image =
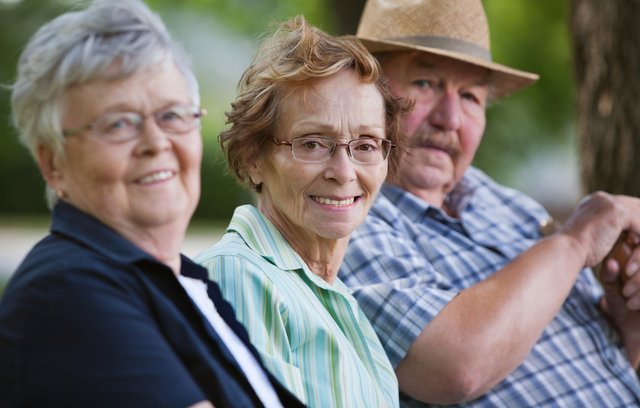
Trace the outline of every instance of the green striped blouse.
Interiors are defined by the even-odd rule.
[[[310,407],[399,407],[398,383],[391,365],[372,327],[345,285],[338,278],[332,286],[312,272],[273,225],[254,206],[246,205],[237,208],[225,235],[219,242],[198,256],[196,260],[209,270],[210,277],[220,285],[224,297],[234,306],[238,320],[244,324],[253,343],[259,351],[266,366],[280,381]]]

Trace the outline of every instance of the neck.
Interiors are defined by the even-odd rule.
[[[282,216],[267,206],[259,202],[258,206],[262,214],[273,223],[292,248],[304,261],[313,273],[317,275],[330,284],[335,281],[347,247],[349,236],[340,238],[325,238],[320,236],[312,231],[303,229],[289,222],[287,217]]]
[[[181,261],[180,254],[186,232],[186,225],[169,225],[167,226],[138,230],[127,228],[119,229],[116,225],[115,229],[127,239],[161,262],[169,266],[176,275],[180,274],[181,266]]]
[[[421,189],[410,186],[406,186],[399,183],[396,185],[401,188],[426,202],[431,206],[438,208],[446,212],[450,216],[457,217],[457,213],[454,208],[450,207],[448,199],[451,188],[445,187],[438,189]]]
[[[329,284],[333,284],[337,278],[338,272],[345,254],[349,237],[337,239],[338,240],[322,239],[317,240],[314,242],[306,242],[306,245],[291,245],[294,249],[302,258],[313,273],[319,276]]]
[[[431,190],[415,188],[411,186],[405,186],[399,183],[398,186],[403,189],[426,202],[430,205],[439,208],[443,209],[447,198],[448,192],[443,189],[433,189]]]

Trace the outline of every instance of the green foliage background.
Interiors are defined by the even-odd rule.
[[[505,0],[484,0],[491,28],[493,59],[504,64],[539,74],[541,79],[533,86],[492,106],[488,112],[488,124],[482,146],[476,157],[476,165],[486,170],[496,178],[507,183],[512,182],[512,170],[528,159],[536,152],[549,152],[575,143],[574,128],[575,118],[574,97],[575,93],[568,26],[568,2],[564,0],[539,0],[535,1]]]
[[[566,21],[567,0],[484,0],[491,26],[494,60],[519,68],[540,73],[541,79],[538,84],[493,106],[489,111],[486,136],[475,163],[499,180],[508,183],[513,182],[513,167],[522,163],[538,151],[552,151],[573,142],[574,113],[569,40]],[[202,84],[203,104],[210,112],[204,123],[205,155],[203,166],[203,189],[201,204],[196,214],[197,219],[228,219],[236,206],[252,199],[225,172],[225,167],[217,145],[217,134],[224,126],[224,112],[233,98],[234,84],[225,83],[227,91],[217,89],[216,82],[228,82],[229,78],[208,71],[199,73],[196,61],[207,56],[215,62],[224,60],[228,56],[212,53],[206,30],[198,31],[204,34],[196,43],[183,41],[200,25],[204,27],[213,22],[223,27],[229,36],[239,39],[244,52],[250,56],[260,36],[272,22],[303,13],[311,23],[332,33],[335,17],[340,11],[323,0],[185,0],[178,2],[171,0],[147,0],[148,4],[162,15],[174,35],[194,57],[194,65]],[[18,142],[15,130],[10,125],[9,90],[1,90],[0,96],[0,215],[25,214],[42,214],[47,212],[43,197],[44,185],[29,154]],[[0,84],[10,84],[14,80],[17,59],[26,41],[41,24],[70,7],[71,1],[55,0],[0,0]],[[239,78],[242,67],[230,77]]]

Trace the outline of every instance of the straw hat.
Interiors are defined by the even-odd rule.
[[[515,69],[493,62],[491,58],[489,29],[486,15],[481,0],[367,0],[356,35],[372,53],[405,50],[416,50],[452,58],[492,70],[491,80],[495,97],[500,98],[513,93],[533,83],[538,79],[539,75]]]

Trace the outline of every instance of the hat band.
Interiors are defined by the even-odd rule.
[[[490,51],[485,48],[469,42],[449,37],[435,36],[404,36],[400,37],[396,37],[388,38],[389,41],[398,42],[423,47],[434,48],[461,53],[490,62],[492,61],[492,57]]]

